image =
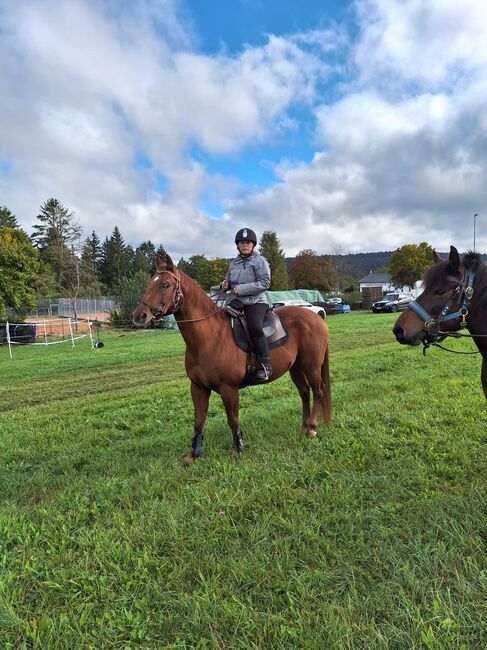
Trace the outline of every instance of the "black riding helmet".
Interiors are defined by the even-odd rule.
[[[248,228],[242,228],[236,233],[235,240],[235,244],[238,244],[239,241],[249,241],[255,245],[253,246],[257,245],[257,238],[255,233],[252,229]]]

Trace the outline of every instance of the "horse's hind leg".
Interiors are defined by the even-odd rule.
[[[310,401],[310,387],[305,374],[301,368],[293,367],[290,370],[290,374],[293,382],[296,386],[300,395],[302,402],[302,424],[301,431],[309,436]],[[316,431],[314,431],[314,435],[316,435]]]
[[[243,451],[244,446],[243,439],[243,435],[239,427],[239,393],[237,388],[227,385],[222,385],[220,388],[220,394],[226,411],[228,424],[232,432],[233,440],[233,451],[238,454]]]
[[[187,465],[200,456],[203,437],[203,432],[207,414],[210,394],[211,390],[206,387],[191,382],[191,394],[194,406],[194,433],[192,442],[192,446],[188,453],[183,460]]]
[[[310,416],[308,422],[308,430],[307,434],[310,438],[316,436],[316,430],[319,412],[323,399],[324,392],[324,387],[321,374],[321,368],[316,368],[316,367],[308,371],[307,375],[313,396],[313,404]]]

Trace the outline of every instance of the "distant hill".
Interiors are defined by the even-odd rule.
[[[375,272],[379,269],[387,269],[390,257],[393,251],[384,251],[382,252],[360,253],[340,255],[331,255],[332,262],[335,268],[339,268],[342,276],[348,276],[358,280],[369,274],[370,271]],[[286,258],[286,263],[288,270],[295,258]],[[447,259],[449,254],[448,252],[439,252],[439,256]],[[487,254],[480,255],[484,261],[487,261]]]
[[[370,270],[375,271],[382,268],[387,268],[391,252],[386,252],[362,253],[349,254],[336,256],[331,254],[332,264],[339,269],[342,276],[349,276],[357,280],[368,274]],[[286,263],[288,270],[295,258],[286,258]]]

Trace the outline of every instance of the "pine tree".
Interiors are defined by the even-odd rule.
[[[36,217],[40,223],[35,225],[31,240],[39,251],[41,261],[49,264],[54,273],[55,281],[59,291],[71,294],[79,284],[79,259],[77,255],[77,251],[81,234],[81,228],[75,219],[73,213],[68,211],[58,199],[50,198],[41,208],[40,214]]]
[[[163,245],[161,243],[156,250],[156,255],[158,255],[164,260],[166,259],[167,253]]]
[[[81,255],[82,259],[98,278],[102,260],[102,247],[101,242],[95,231],[92,231],[92,234],[86,238],[83,244],[82,253]]]
[[[279,240],[276,233],[272,231],[265,231],[262,235],[260,242],[260,252],[268,261],[271,268],[271,281],[270,290],[285,290],[289,288],[289,282],[284,253],[280,246]]]
[[[87,237],[83,244],[81,256],[81,260],[79,269],[80,277],[80,283],[83,293],[93,296],[101,295],[102,290],[101,277],[102,248],[100,240],[94,230],[91,235]]]
[[[126,245],[119,229],[116,225],[110,238],[106,238],[102,246],[101,280],[108,290],[112,290],[125,277],[130,274],[133,249]]]
[[[137,247],[135,251],[134,264],[133,263],[134,272],[143,271],[144,273],[152,275],[155,270],[155,263],[156,249],[153,243],[149,240],[144,242]]]
[[[16,218],[14,214],[5,206],[0,207],[0,228],[8,227],[10,228],[19,229],[20,227]]]

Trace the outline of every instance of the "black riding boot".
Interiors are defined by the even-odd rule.
[[[267,339],[264,337],[259,339],[254,340],[254,344],[258,362],[258,369],[255,376],[256,379],[264,382],[269,380],[272,374],[272,368],[270,363]]]

